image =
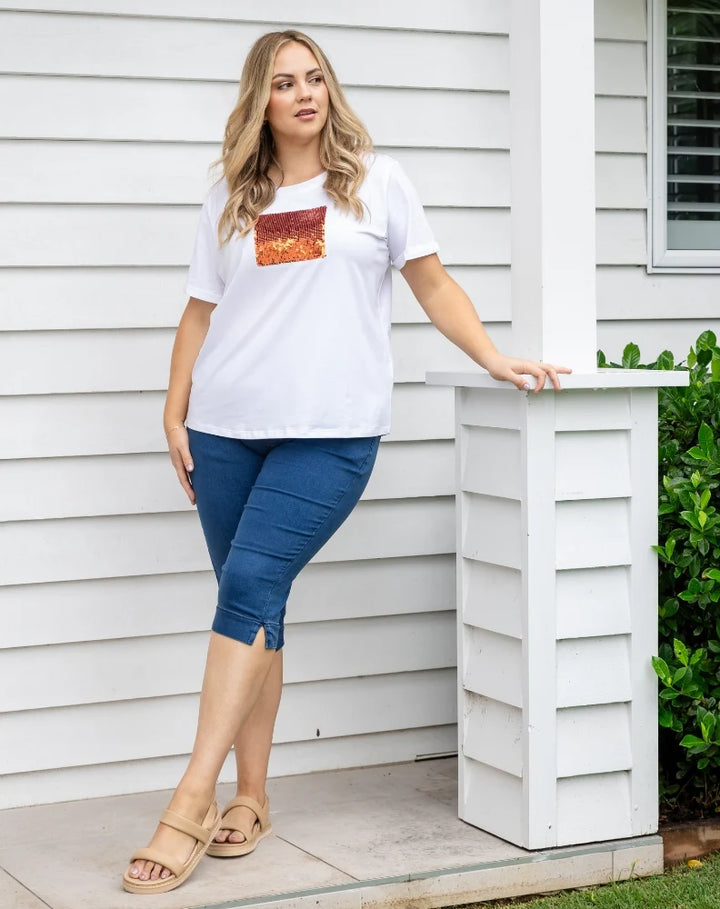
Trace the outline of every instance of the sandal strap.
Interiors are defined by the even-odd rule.
[[[130,859],[130,863],[140,860],[145,861],[150,861],[170,869],[176,877],[180,876],[184,869],[184,863],[179,861],[172,856],[159,850],[147,847],[136,850]]]
[[[257,821],[262,831],[267,826],[269,818],[269,801],[266,797],[263,807],[255,800],[250,797],[244,796],[238,796],[231,800],[224,808],[221,823],[221,829],[225,829],[236,830],[244,835],[247,840],[252,834],[252,830],[256,822],[252,822],[249,826],[245,825],[241,826],[237,825],[228,826],[225,822],[226,816],[232,809],[240,807],[246,807],[253,811],[257,817]]]
[[[160,819],[161,823],[173,828],[194,838],[204,845],[211,839],[212,829],[208,829],[177,813],[169,809],[165,810]]]

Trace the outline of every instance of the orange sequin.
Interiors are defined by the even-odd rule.
[[[303,261],[321,258],[326,256],[325,239],[325,219],[327,207],[322,206],[317,208],[273,214],[260,215],[257,220],[254,232],[256,263],[261,266]]]

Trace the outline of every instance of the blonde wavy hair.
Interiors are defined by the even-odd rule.
[[[273,202],[276,187],[268,175],[268,168],[275,162],[274,143],[270,127],[265,121],[265,111],[269,101],[275,57],[279,49],[291,42],[305,45],[315,57],[323,74],[329,95],[328,116],[320,137],[320,163],[326,172],[325,190],[341,210],[352,212],[358,219],[362,218],[364,207],[357,193],[366,173],[365,158],[372,149],[372,142],[364,125],[349,106],[328,58],[315,42],[305,34],[294,30],[267,33],[257,40],[247,56],[241,77],[238,100],[227,121],[221,157],[212,166],[221,166],[230,195],[218,223],[218,243],[223,246],[237,230],[242,237],[252,229],[260,213]]]

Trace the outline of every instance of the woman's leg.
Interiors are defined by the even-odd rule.
[[[202,820],[213,798],[217,776],[241,725],[253,711],[273,662],[273,652],[265,647],[264,634],[259,634],[252,645],[216,634],[211,634],[203,683],[195,744],[187,769],[169,805],[171,809],[197,822]],[[249,494],[263,463],[263,457],[236,440],[190,431],[190,445],[195,467],[193,478],[200,518],[215,573],[219,578]],[[183,860],[189,855],[194,845],[193,838],[160,823],[149,845]],[[170,876],[166,868],[150,862],[137,861],[131,865],[131,875],[141,880]]]
[[[211,632],[206,668],[201,695],[197,734],[188,766],[170,802],[170,809],[198,823],[202,821],[214,797],[216,781],[223,763],[242,726],[252,712],[275,657],[275,652],[266,647],[262,628],[251,645]],[[196,842],[192,837],[160,823],[149,845],[182,861],[188,857]],[[139,861],[132,864],[130,874],[141,880],[169,877],[168,870],[157,864]]]
[[[377,451],[377,439],[295,440],[280,444],[266,456],[249,495],[220,578],[218,603],[201,699],[198,731],[190,763],[169,807],[193,819],[204,817],[221,767],[230,746],[237,738],[253,712],[283,641],[284,606],[293,578],[347,518],[367,483]],[[255,760],[260,756],[266,769],[266,752],[272,732],[270,711],[260,711],[254,722],[265,730],[264,742],[254,749],[246,734],[241,742],[241,774],[257,779]],[[160,824],[151,845],[182,860],[195,844],[187,836]],[[134,862],[130,873],[142,879],[168,876],[167,868]],[[266,696],[274,717],[280,676],[277,670]]]
[[[234,743],[234,748],[237,771],[237,795],[249,796],[262,805],[265,798],[265,786],[274,726],[282,691],[282,651],[276,651],[262,690],[251,713],[241,729]],[[231,819],[234,824],[237,820],[243,827],[251,829],[256,820],[255,814],[248,808],[238,807],[233,809]],[[245,838],[242,833],[221,828],[214,840],[221,842],[243,842]]]

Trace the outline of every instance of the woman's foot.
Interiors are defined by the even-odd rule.
[[[260,822],[255,811],[245,806],[237,806],[222,817],[240,828],[253,831]],[[230,843],[239,844],[245,842],[246,838],[240,829],[226,829],[221,826],[213,842],[218,843]],[[252,792],[236,792],[237,796],[246,795],[258,802],[262,807],[267,797],[265,793]]]
[[[196,839],[192,836],[170,827],[160,822],[148,846],[175,859],[181,863],[186,862],[196,845]],[[208,812],[208,808],[214,799],[214,792],[194,793],[185,792],[178,787],[171,800],[168,809],[198,824],[202,823]],[[136,860],[128,867],[128,874],[132,879],[141,881],[156,880],[165,880],[173,874],[172,870],[155,862]]]

